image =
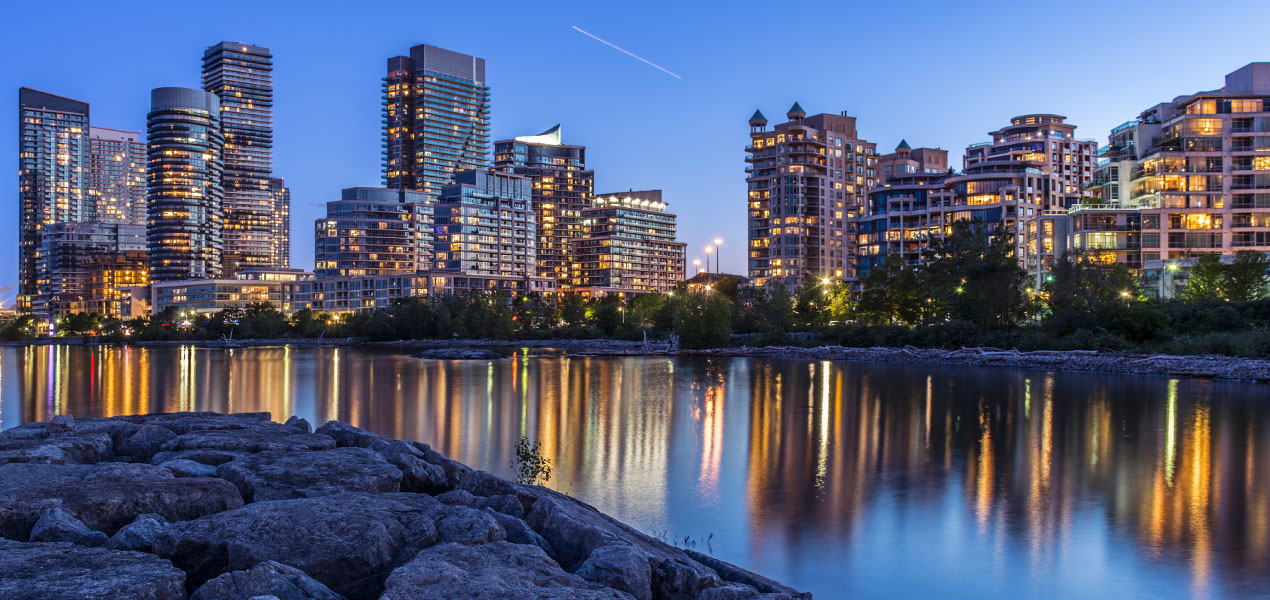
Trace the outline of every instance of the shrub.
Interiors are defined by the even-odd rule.
[[[536,441],[531,444],[526,436],[522,434],[515,448],[515,455],[512,465],[516,472],[516,478],[518,482],[527,485],[537,485],[546,483],[551,479],[551,460],[542,456],[540,443]]]

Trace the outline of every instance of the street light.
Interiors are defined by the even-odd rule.
[[[706,246],[705,251],[707,255],[706,262],[706,266],[708,272],[709,270],[709,263],[710,257],[714,250],[714,246]]]
[[[701,263],[700,259],[695,259],[694,258],[693,263],[696,268],[698,274],[699,274],[703,271],[700,267],[700,263]]]
[[[720,264],[721,256],[719,249],[721,245],[723,240],[720,238],[715,238],[714,241],[716,261],[716,272],[721,274],[721,268]]]

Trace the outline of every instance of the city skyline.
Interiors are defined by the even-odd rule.
[[[1221,87],[1221,75],[1268,55],[1252,34],[1262,7],[1250,3],[1212,9],[1231,16],[1229,42],[1202,57],[1169,61],[1169,70],[1145,75],[1100,60],[1096,37],[1056,55],[1049,67],[1065,74],[1056,86],[1052,77],[1009,76],[1009,68],[1039,69],[1020,58],[1003,57],[990,68],[949,61],[950,72],[884,79],[918,55],[943,56],[938,47],[969,39],[954,24],[919,16],[908,17],[904,48],[896,48],[894,31],[869,32],[868,22],[895,18],[869,11],[860,14],[862,53],[880,49],[864,64],[848,58],[827,62],[859,77],[824,77],[824,63],[790,65],[787,60],[813,44],[791,37],[775,58],[734,60],[751,42],[747,8],[693,7],[668,20],[665,14],[615,14],[615,9],[578,9],[547,13],[510,8],[480,24],[377,36],[363,45],[322,44],[300,33],[272,31],[271,18],[284,12],[276,7],[265,8],[257,25],[215,16],[192,23],[179,42],[134,62],[111,62],[89,71],[49,71],[46,60],[6,64],[1,79],[13,89],[23,85],[92,104],[94,122],[118,129],[142,130],[150,89],[165,85],[198,87],[198,55],[208,46],[227,39],[270,47],[275,57],[276,123],[275,173],[285,174],[294,193],[292,258],[295,267],[313,268],[312,240],[305,225],[323,213],[319,206],[341,189],[379,183],[380,101],[383,60],[421,42],[485,58],[491,95],[491,139],[507,139],[561,123],[570,130],[570,142],[589,147],[588,166],[596,171],[598,189],[662,189],[680,219],[679,231],[690,261],[714,238],[723,237],[722,262],[724,271],[745,273],[744,159],[745,121],[756,106],[775,113],[797,100],[813,112],[847,112],[859,120],[860,136],[889,150],[903,137],[956,154],[1014,115],[1038,112],[1060,113],[1080,125],[1080,136],[1102,140],[1111,127],[1135,117],[1143,107],[1184,94]],[[12,22],[31,22],[21,35],[3,42],[12,56],[42,56],[54,61],[78,48],[58,45],[66,34],[50,35],[38,19],[22,19],[23,7],[12,7]],[[545,68],[532,53],[522,53],[503,34],[533,30],[536,45],[577,58],[565,73]],[[383,26],[372,19],[335,7],[299,21],[332,32],[338,23],[355,33]],[[1075,32],[1137,11],[1089,4],[1072,7],[1069,15]],[[571,30],[573,23],[685,77],[678,81]],[[86,22],[107,26],[132,12],[123,8],[81,5]],[[1022,21],[1027,9],[996,15],[986,9],[978,16],[982,32]],[[0,284],[16,283],[17,245],[0,247]],[[135,31],[140,45],[164,44],[158,26]],[[0,138],[16,147],[16,126],[0,129]],[[0,208],[15,214],[17,193],[9,193]],[[156,17],[155,25],[187,15],[180,10]],[[754,72],[769,73],[772,84],[755,86]],[[462,7],[438,5],[439,16],[462,12]],[[312,127],[315,113],[339,116]],[[543,77],[552,77],[551,93],[541,94]],[[665,144],[672,131],[685,136],[680,143]],[[692,29],[697,40],[677,39]],[[1182,24],[1161,23],[1165,32]],[[4,98],[15,109],[15,94]]]

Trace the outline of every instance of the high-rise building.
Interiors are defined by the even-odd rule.
[[[291,194],[290,189],[286,187],[284,178],[270,178],[270,192],[272,202],[270,264],[283,269],[290,267],[290,220]]]
[[[856,221],[856,275],[862,280],[891,255],[898,255],[907,266],[920,264],[923,251],[929,248],[929,240],[941,238],[952,221],[954,213],[951,190],[944,186],[944,180],[949,176],[948,151],[936,148],[912,148],[904,139],[893,152],[878,159],[879,183],[869,190],[862,215]]]
[[[272,116],[273,101],[272,56],[268,48],[235,42],[222,42],[206,49],[203,58],[202,89],[217,96],[220,104],[220,117],[224,140],[223,163],[223,263],[226,276],[231,276],[241,267],[280,267],[274,241],[275,229],[274,198],[271,191],[273,131]]]
[[[33,300],[30,312],[50,320],[76,313],[91,313],[115,317],[125,316],[121,303],[130,293],[125,288],[147,286],[148,264],[144,225],[110,223],[64,222],[54,224],[43,230],[37,267],[41,275],[40,289]]]
[[[963,172],[948,178],[945,183],[953,192],[952,220],[975,219],[1006,228],[1015,244],[1016,255],[1035,286],[1040,286],[1055,260],[1066,252],[1067,211],[1089,193],[1085,188],[1093,181],[1094,157],[1097,145],[1095,141],[1075,138],[1075,125],[1067,123],[1065,117],[1052,114],[1030,114],[1012,118],[1008,126],[990,133],[993,141],[973,144],[965,151]]]
[[[199,90],[171,87],[153,89],[151,97],[151,111],[147,116],[147,238],[150,266],[150,280],[158,282],[187,279],[219,278],[222,274],[222,155],[223,139],[221,131],[219,102],[215,95]]]
[[[532,182],[532,203],[536,219],[537,232],[536,257],[538,276],[553,278],[561,285],[567,285],[570,279],[571,240],[583,235],[581,224],[581,212],[590,206],[594,187],[594,172],[586,169],[585,147],[562,144],[560,124],[536,136],[524,136],[496,142],[494,166],[496,170],[529,177]]]
[[[94,208],[95,222],[144,226],[146,218],[146,145],[138,132],[122,131],[98,127],[90,127],[88,166],[85,177],[89,202]]]
[[[850,220],[859,215],[864,203],[864,194],[876,182],[875,145],[864,140],[857,133],[855,117],[825,114],[809,116],[796,102],[787,113],[787,121],[768,130],[766,118],[757,110],[750,120],[750,145],[746,148],[749,225],[748,230],[748,274],[758,286],[777,281],[793,287],[808,278],[832,278],[854,280]]]
[[[1193,257],[1206,253],[1229,254],[1242,250],[1270,251],[1270,63],[1251,63],[1227,75],[1221,89],[1184,95],[1146,109],[1137,118],[1111,130],[1107,145],[1099,150],[1100,159],[1089,197],[1071,210],[1073,221],[1069,244],[1103,263],[1117,262],[1156,273],[1166,273],[1189,266]]]
[[[389,57],[383,87],[384,184],[389,188],[422,191],[435,200],[440,194],[442,186],[451,183],[455,174],[463,170],[487,168],[489,140],[489,89],[486,84],[484,59],[428,45],[417,45],[410,49],[409,56]]]
[[[531,204],[531,181],[527,177],[480,170],[470,170],[456,174],[454,183],[444,186],[435,211],[435,270],[468,275],[523,277],[536,276],[535,219]]]
[[[433,203],[422,192],[361,187],[342,190],[340,200],[327,202],[327,217],[315,220],[315,276],[319,278],[372,276],[397,273],[412,273],[430,268],[432,260],[433,232]]]
[[[41,231],[55,223],[80,222],[91,216],[92,209],[87,200],[84,174],[88,165],[89,107],[87,103],[23,87],[19,89],[19,276],[18,309],[28,310],[35,295],[39,293],[40,275],[37,268]]]
[[[651,190],[598,195],[591,206],[581,211],[582,235],[572,241],[571,286],[573,290],[593,296],[612,294],[636,294],[654,292],[667,293],[684,279],[685,245],[676,240],[676,216],[668,211],[660,190]]]

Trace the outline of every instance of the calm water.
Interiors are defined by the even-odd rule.
[[[423,361],[392,353],[344,348],[259,348],[247,349],[38,347],[0,349],[0,419],[4,428],[65,413],[85,416],[184,410],[269,411],[279,420],[296,413],[317,425],[334,417],[394,437],[421,440],[470,465],[510,476],[510,450],[522,432],[540,441],[556,469],[551,484],[651,534],[695,542],[697,548],[828,598],[1270,598],[1270,386],[1028,371],[847,364],[807,361],[536,358],[464,363]]]

